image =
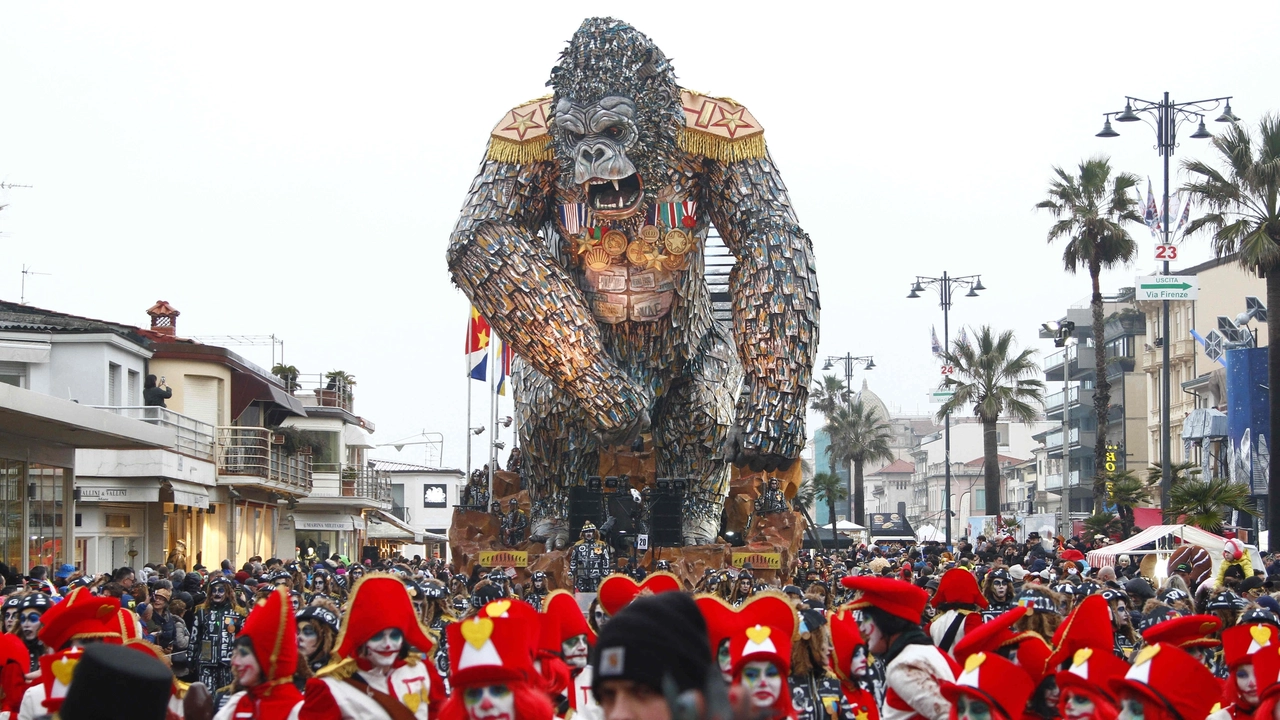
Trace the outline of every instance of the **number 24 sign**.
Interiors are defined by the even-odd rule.
[[[950,375],[955,373],[955,365],[942,365],[941,368],[941,374],[945,376],[946,375]]]
[[[1178,247],[1174,245],[1157,244],[1155,247],[1155,259],[1163,261],[1175,260],[1178,259]]]

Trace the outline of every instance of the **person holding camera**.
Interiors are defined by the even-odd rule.
[[[157,377],[153,374],[148,374],[145,379],[144,383],[143,396],[144,406],[150,406],[167,407],[165,401],[172,397],[172,389],[167,385],[163,376],[157,381]]]

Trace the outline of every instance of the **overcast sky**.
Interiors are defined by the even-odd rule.
[[[1122,108],[1126,94],[1154,99],[1168,89],[1177,101],[1232,94],[1235,113],[1248,122],[1280,106],[1275,81],[1280,3],[959,3],[511,3],[302,3],[2,3],[0,8],[0,180],[35,187],[12,190],[0,219],[0,298],[17,301],[23,264],[50,275],[28,276],[27,303],[56,310],[142,325],[152,302],[165,298],[181,311],[180,335],[275,334],[284,339],[286,361],[311,374],[339,368],[357,376],[357,411],[375,421],[380,443],[426,430],[445,434],[444,465],[464,464],[465,396],[462,347],[468,302],[450,283],[444,259],[449,234],[492,127],[507,109],[544,93],[550,68],[583,17],[612,13],[643,30],[670,56],[685,87],[742,101],[759,120],[817,255],[822,304],[821,355],[874,355],[878,368],[864,376],[893,409],[931,411],[924,394],[938,383],[928,330],[943,323],[936,297],[905,299],[914,275],[981,274],[988,292],[955,301],[951,327],[990,323],[1047,352],[1035,329],[1088,296],[1088,278],[1061,271],[1061,248],[1045,245],[1049,217],[1035,211],[1056,164],[1072,166],[1092,154],[1108,153],[1116,167],[1150,177],[1159,194],[1161,167],[1150,128],[1119,125],[1120,139],[1096,139],[1104,112]],[[1141,250],[1137,266],[1106,274],[1105,289],[1111,292],[1154,268],[1151,234],[1135,226]],[[1175,161],[1209,153],[1187,128]],[[1183,251],[1189,263],[1211,257],[1204,239],[1191,239]],[[270,348],[232,348],[268,367]],[[380,454],[421,462],[423,447]],[[476,425],[488,407],[476,383]]]

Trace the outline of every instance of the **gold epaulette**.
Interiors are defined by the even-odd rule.
[[[751,159],[763,159],[767,153],[762,126],[746,107],[729,98],[709,96],[686,89],[681,90],[681,101],[685,116],[685,126],[681,129],[678,139],[679,147],[687,153],[727,163]]]
[[[184,699],[190,687],[190,683],[179,680],[175,678],[173,682],[175,696],[180,699]]]
[[[499,123],[492,130],[486,158],[491,161],[515,164],[527,164],[552,161],[554,157],[548,132],[548,121],[552,96],[548,95],[523,104],[507,112]]]
[[[324,666],[315,672],[315,676],[321,678],[331,678],[335,680],[345,680],[353,676],[358,669],[356,661],[351,658],[345,658]]]

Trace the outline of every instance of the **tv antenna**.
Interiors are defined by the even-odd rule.
[[[25,284],[28,276],[49,276],[53,274],[49,273],[39,272],[34,271],[31,267],[24,264],[21,271],[22,277],[20,299],[20,304],[25,306]]]

